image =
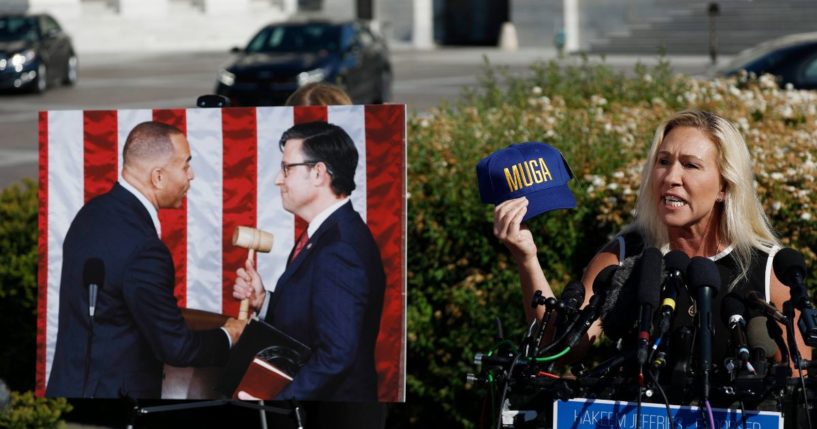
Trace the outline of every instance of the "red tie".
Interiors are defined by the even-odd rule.
[[[306,245],[308,241],[308,235],[306,230],[301,235],[296,245],[291,257],[289,261],[290,263],[293,261]]]

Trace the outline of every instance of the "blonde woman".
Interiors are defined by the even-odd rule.
[[[742,298],[752,290],[780,309],[789,298],[789,289],[778,280],[772,269],[772,259],[779,246],[753,187],[752,165],[748,149],[742,137],[730,122],[715,114],[701,111],[686,111],[674,115],[657,128],[642,174],[635,221],[596,254],[585,269],[582,279],[585,290],[585,305],[593,294],[592,285],[600,271],[610,265],[618,265],[649,247],[656,247],[664,253],[678,249],[691,258],[697,256],[709,258],[717,265],[722,285],[713,305],[716,339],[713,343],[713,361],[720,365],[727,352],[727,329],[720,317],[721,298],[731,293]],[[535,292],[540,289],[546,298],[554,295],[537,258],[537,247],[531,232],[521,221],[527,209],[528,202],[524,197],[499,204],[495,210],[494,234],[510,251],[519,271],[524,299],[527,304]],[[694,302],[687,293],[685,301],[679,298],[673,326],[691,325],[695,311]],[[597,322],[587,331],[584,346],[596,340],[602,332],[601,324]],[[802,357],[810,360],[811,354],[798,333],[796,340]],[[528,320],[542,316],[544,310],[541,306],[535,310],[525,305]]]

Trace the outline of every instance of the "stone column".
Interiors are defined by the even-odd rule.
[[[413,15],[412,42],[415,48],[420,49],[430,49],[434,47],[433,38],[433,11],[432,0],[413,0]]]
[[[563,0],[564,25],[565,39],[565,52],[577,52],[580,48],[579,4],[579,0]]]

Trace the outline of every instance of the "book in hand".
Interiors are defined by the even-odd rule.
[[[229,397],[237,398],[238,392],[243,391],[257,398],[268,400],[274,399],[290,382],[309,358],[311,349],[292,337],[261,320],[254,318],[248,323],[238,341],[231,351],[224,373],[220,390]]]

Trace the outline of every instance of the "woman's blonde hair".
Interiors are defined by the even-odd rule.
[[[692,127],[706,135],[716,146],[718,153],[717,164],[724,186],[724,199],[719,228],[720,237],[727,240],[733,247],[740,274],[729,287],[730,289],[747,275],[752,255],[752,249],[756,248],[768,253],[778,243],[765,214],[754,187],[754,177],[751,159],[746,143],[736,128],[727,120],[712,113],[701,111],[684,111],[674,115],[658,127],[643,168],[639,193],[636,208],[636,218],[633,226],[643,235],[646,246],[654,246],[660,248],[668,246],[669,240],[666,225],[658,218],[657,209],[659,196],[653,191],[652,172],[656,162],[657,153],[664,139],[676,127]]]
[[[315,82],[303,86],[291,94],[286,101],[286,106],[316,106],[339,105],[351,105],[352,101],[346,92],[338,86],[327,83],[319,82]]]

